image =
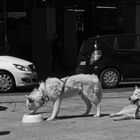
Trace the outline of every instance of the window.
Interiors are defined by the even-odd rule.
[[[118,37],[118,49],[128,49],[129,50],[138,48],[137,47],[137,40],[136,36],[121,36],[123,37]]]
[[[26,0],[7,0],[6,2],[6,6],[7,12],[18,12],[25,11],[26,7]]]
[[[113,48],[114,44],[114,37],[105,37],[107,38],[103,38],[101,39],[104,44],[112,48]]]
[[[0,0],[0,16],[2,16],[3,12],[3,2],[4,1]]]

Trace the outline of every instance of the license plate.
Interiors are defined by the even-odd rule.
[[[84,66],[82,65],[86,65],[86,61],[82,61],[81,60],[80,65]]]

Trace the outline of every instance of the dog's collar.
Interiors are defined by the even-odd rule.
[[[65,86],[68,78],[64,81],[60,79],[60,81],[64,82],[63,83],[61,94],[63,94],[64,90],[65,90]],[[49,101],[49,96],[45,95],[47,96],[41,98],[42,104],[42,105],[46,103],[47,102],[46,97]]]
[[[46,98],[50,99],[49,98],[47,95],[47,97],[43,97],[42,100],[43,104],[47,103],[46,102]]]
[[[42,97],[40,100],[40,104],[43,105],[47,102],[45,98],[46,97]],[[47,96],[46,98],[48,98]]]
[[[63,83],[61,94],[63,94],[65,89],[67,80],[69,78],[65,78],[67,79],[64,81],[60,79],[60,81],[64,82]]]

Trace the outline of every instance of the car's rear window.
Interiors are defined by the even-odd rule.
[[[109,47],[113,48],[114,46],[114,37],[104,37],[106,38],[101,38],[101,41]]]
[[[128,35],[124,36],[126,35],[118,36],[117,35],[112,37],[110,36],[111,37],[107,37],[101,38],[101,40],[102,42],[109,47],[113,48],[113,49],[128,50],[140,50],[140,36],[134,35]]]
[[[121,36],[117,38],[117,48],[115,49],[128,50],[140,50],[140,37],[138,36]]]
[[[85,56],[90,54],[90,52],[91,54],[94,48],[95,39],[87,39],[89,40],[85,40],[82,45],[80,49],[79,54]]]
[[[128,50],[140,51],[140,36],[138,35],[115,35],[111,36],[112,35],[108,36],[96,37],[90,38],[84,41],[81,47],[79,52],[79,56],[87,56],[91,54],[94,50],[95,39],[96,41],[97,39],[98,49],[102,49],[102,50],[107,52],[108,51],[113,49],[122,50],[126,50],[130,51]]]
[[[132,36],[133,37],[125,36],[127,37],[123,36],[125,37],[118,37],[118,49],[135,49],[136,47],[137,42],[136,37]]]

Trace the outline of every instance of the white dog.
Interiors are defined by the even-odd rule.
[[[140,98],[140,90],[136,85],[133,95],[131,95],[129,99],[131,102],[131,104],[129,106],[125,107],[120,111],[119,112],[110,114],[110,117],[114,117],[114,119],[112,120],[117,121],[121,120],[136,119],[140,119],[140,102],[139,104]]]
[[[95,117],[100,117],[101,113],[101,111],[100,102],[102,98],[101,85],[97,76],[93,74],[92,75],[78,74],[79,75],[74,75],[69,77],[61,78],[63,79],[53,78],[48,78],[45,82],[41,82],[38,89],[34,89],[31,93],[30,95],[26,95],[27,99],[26,100],[26,104],[31,112],[32,114],[36,112],[38,108],[39,108],[45,103],[48,101],[53,101],[54,106],[53,107],[52,115],[46,120],[53,120],[58,114],[62,98],[68,98],[72,97],[78,94],[85,103],[87,107],[87,111],[83,114],[86,115],[91,111],[91,108],[93,104],[95,105],[97,110],[96,111]]]

